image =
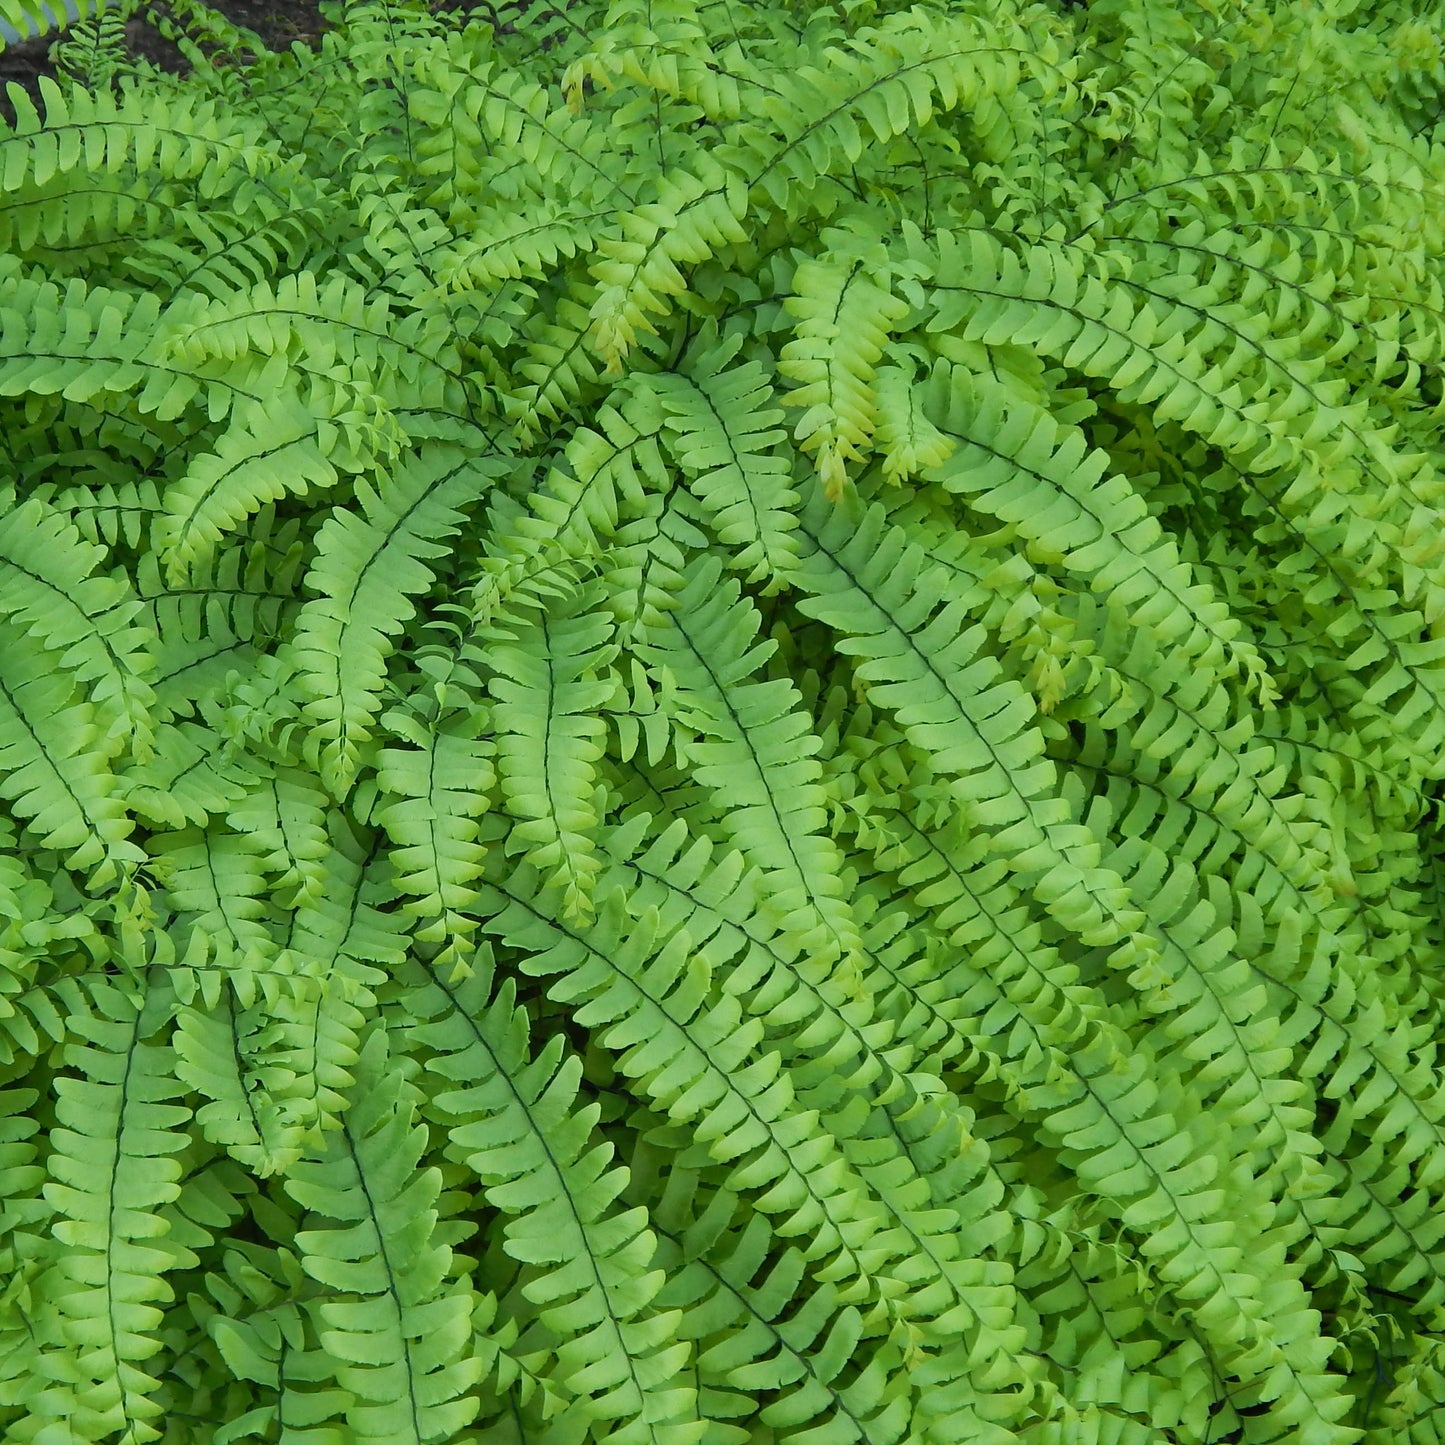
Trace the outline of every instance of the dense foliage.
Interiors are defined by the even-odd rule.
[[[228,64],[248,39],[193,0],[171,2],[195,70],[181,80],[119,58],[113,21],[74,42],[89,85],[44,83],[0,148],[0,1431],[13,1443],[628,1445],[1425,1445],[1445,1439],[1445,983],[1439,783],[1445,775],[1445,533],[1442,529],[1442,6],[1347,0],[803,5],[615,0],[448,23],[414,0],[334,5],[322,48]]]

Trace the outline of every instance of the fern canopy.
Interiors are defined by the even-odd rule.
[[[197,0],[155,14],[193,63],[183,78],[126,62],[114,15],[67,50],[70,67],[0,137],[0,1435],[28,1445],[1436,1445],[1445,1439],[1445,483],[1437,469],[1445,426],[1445,9],[1436,3],[975,0],[965,4],[525,3],[454,14],[420,0],[344,0],[318,50],[272,54]]]

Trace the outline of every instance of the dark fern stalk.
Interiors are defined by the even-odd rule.
[[[1426,1445],[1445,1436],[1445,1104],[1439,783],[1445,771],[1445,530],[1441,526],[1441,15],[1416,5],[1163,3],[769,6],[657,0],[504,7],[464,25],[415,0],[338,5],[319,53],[255,54],[255,37],[192,0],[172,10],[194,74],[43,86],[0,150],[0,1434],[18,1443],[549,1445]]]

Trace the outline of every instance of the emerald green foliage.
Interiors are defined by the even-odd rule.
[[[1436,1445],[1445,1438],[1445,843],[1445,531],[1442,510],[1445,9],[1408,0],[973,0],[956,6],[599,0],[443,17],[418,0],[347,0],[317,51],[273,55],[195,0],[172,0],[160,21],[195,66],[183,79],[123,60],[113,22],[74,42],[72,67],[0,140],[0,1430],[15,1445],[585,1445]]]

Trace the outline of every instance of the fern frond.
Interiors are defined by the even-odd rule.
[[[358,1057],[356,1093],[339,1130],[326,1134],[326,1149],[294,1165],[283,1186],[298,1203],[342,1227],[302,1229],[295,1237],[306,1273],[344,1298],[321,1302],[322,1345],[335,1362],[340,1383],[354,1398],[345,1413],[356,1440],[425,1445],[449,1439],[475,1416],[479,1401],[466,1393],[482,1374],[483,1358],[468,1353],[474,1292],[466,1281],[450,1282],[452,1248],[436,1237],[441,1176],[436,1167],[420,1168],[427,1130],[414,1122],[414,1092],[397,1069],[388,1070],[385,1032],[373,1028]]]
[[[1086,1192],[1106,1201],[1130,1231],[1140,1235],[1139,1251],[1160,1280],[1192,1313],[1214,1349],[1242,1378],[1262,1381],[1265,1355],[1272,1378],[1316,1437],[1345,1444],[1349,1434],[1334,1424],[1350,1407],[1324,1366],[1329,1352],[1294,1269],[1285,1270],[1289,1231],[1264,1229],[1275,1207],[1257,1179],[1242,1171],[1212,1189],[1221,1159],[1235,1156],[1222,1135],[1231,1122],[1206,1111],[1163,1056],[1131,1046],[1121,1026],[1079,985],[1026,916],[997,862],[983,868],[985,840],[965,840],[958,824],[941,833],[925,833],[901,814],[892,824],[901,844],[888,863],[917,894],[951,944],[971,951],[954,965],[935,1005],[967,1039],[974,1058],[987,1061],[987,1075],[1003,1078],[1013,1104],[1039,1120],[1048,1146],[1065,1145],[1064,1160]],[[1248,1266],[1234,1241],[1237,1220],[1252,1212],[1259,1224],[1256,1254]],[[1280,1323],[1265,1337],[1254,1323],[1262,1309],[1280,1312]],[[1021,970],[1050,978],[1022,991],[1009,985]],[[1112,961],[1116,967],[1149,960],[1126,944]],[[1280,1422],[1274,1419],[1268,1439],[1279,1439]]]
[[[490,721],[484,708],[475,705],[429,727],[404,709],[392,708],[381,719],[392,736],[413,746],[381,749],[377,771],[377,786],[391,798],[373,805],[372,815],[395,845],[391,855],[397,890],[410,895],[402,911],[424,923],[415,936],[426,943],[446,942],[452,957],[469,941],[476,923],[465,911],[478,895],[474,883],[480,875],[484,850],[477,843],[477,819],[488,810],[497,778],[491,762],[497,745],[487,735]]]
[[[969,497],[970,505],[1016,527],[1042,558],[1078,571],[1139,627],[1148,628],[1160,643],[1210,671],[1222,681],[1244,672],[1264,702],[1278,695],[1256,646],[1239,638],[1239,623],[1205,583],[1198,581],[1137,493],[1121,477],[1103,478],[1108,458],[1089,449],[1079,430],[1060,426],[1049,414],[1022,401],[992,379],[943,362],[928,381],[928,410],[943,432],[961,444],[937,472],[940,483]]]
[[[324,864],[328,883],[325,892],[301,903],[294,912],[283,952],[293,960],[303,960],[308,975],[319,985],[302,998],[297,1014],[303,1025],[293,1054],[296,1075],[310,1096],[304,1113],[321,1130],[337,1129],[353,1085],[362,1029],[378,1007],[377,991],[406,958],[409,937],[404,916],[394,911],[384,911],[377,905],[393,895],[388,880],[383,877],[380,856],[368,877],[367,854],[345,816],[335,810],[327,817],[332,846]]]
[[[213,814],[222,813],[261,781],[253,761],[228,756],[224,741],[213,730],[193,723],[165,724],[158,729],[156,760],[145,768],[133,766],[121,774],[119,791],[127,806],[152,826],[179,831],[189,824],[204,828]]]
[[[529,1045],[527,1013],[517,1005],[513,979],[496,980],[490,949],[477,950],[470,978],[455,986],[444,985],[434,976],[415,993],[414,1019],[408,1033],[434,1052],[426,1067],[459,1086],[433,1094],[429,1110],[446,1122],[449,1155],[466,1160],[492,1204],[505,1214],[506,1251],[534,1269],[523,1292],[561,1343],[549,1368],[566,1394],[577,1397],[576,1418],[613,1422],[608,1438],[647,1445],[699,1439],[693,1391],[682,1383],[689,1354],[686,1344],[673,1339],[679,1316],[653,1306],[663,1276],[649,1267],[655,1246],[643,1207],[620,1211],[613,1206],[628,1177],[624,1167],[605,1172],[612,1145],[590,1145],[599,1106],[579,1103],[580,1062],[555,1034],[535,1054]]]
[[[255,404],[247,402],[234,408],[229,426],[210,451],[200,454],[185,475],[170,483],[165,492],[165,509],[154,532],[154,545],[172,588],[184,585],[195,565],[206,563],[226,532],[268,503],[334,486],[339,475],[317,445],[317,419],[297,395],[280,391]]]
[[[582,205],[596,208],[632,198],[609,163],[608,138],[594,126],[557,105],[547,86],[494,57],[467,66],[463,78],[434,73],[435,87],[417,86],[410,96],[410,107],[427,128],[416,150],[419,176],[436,179],[430,188],[419,186],[423,203],[439,210],[447,205],[446,219],[462,232],[473,215],[490,211],[489,197],[501,195],[514,202],[560,192],[577,194]]]
[[[287,162],[265,143],[265,125],[258,118],[230,113],[204,101],[187,106],[191,98],[180,94],[157,97],[142,88],[123,85],[120,94],[61,85],[47,75],[37,80],[45,117],[42,122],[31,102],[17,108],[17,120],[9,135],[0,137],[0,166],[5,192],[13,194],[27,181],[40,188],[58,173],[84,168],[105,167],[115,172],[128,163],[145,172],[158,154],[169,176],[193,180],[216,162],[218,150],[231,163],[242,165],[251,174],[277,171]],[[118,121],[113,142],[101,126]],[[78,0],[84,9],[93,6],[95,0]]]
[[[588,345],[606,361],[605,376],[619,377],[638,330],[657,335],[646,313],[667,315],[669,304],[658,295],[676,296],[688,290],[677,263],[697,264],[718,251],[749,239],[742,222],[747,212],[747,193],[738,178],[703,154],[688,158],[697,173],[676,170],[660,180],[656,199],[617,218],[622,236],[598,236],[595,249],[606,259],[592,262],[589,268],[599,287],[589,313]]]
[[[740,1197],[725,1189],[700,1188],[697,1172],[673,1165],[662,1171],[661,1190],[651,1208],[660,1245],[657,1258],[668,1274],[661,1302],[681,1310],[680,1333],[697,1351],[696,1369],[710,1421],[757,1419],[779,1441],[879,1442],[883,1445],[920,1445],[928,1438],[917,1410],[919,1387],[910,1376],[908,1352],[887,1335],[886,1308],[880,1301],[867,1312],[841,1302],[834,1284],[806,1281],[807,1266],[796,1246],[778,1249],[766,1216],[748,1211],[745,1224],[736,1224]],[[1008,1433],[984,1428],[968,1438],[1004,1442]],[[746,1440],[742,1426],[724,1426],[719,1438]],[[959,1415],[953,1427],[974,1429],[978,1422]]]
[[[40,0],[4,0],[0,5],[0,17],[23,40],[39,36],[54,27],[54,20]],[[82,23],[94,21],[101,6],[101,0],[76,0],[76,16]]]
[[[314,726],[306,748],[334,796],[339,796],[355,776],[361,747],[370,737],[372,722],[378,712],[390,640],[416,612],[410,596],[430,586],[435,576],[422,559],[444,556],[449,548],[436,539],[452,536],[464,518],[461,508],[476,498],[487,480],[502,471],[497,459],[458,461],[452,448],[433,445],[393,471],[387,487],[375,493],[359,478],[356,485],[362,516],[337,509],[317,532],[317,557],[305,581],[321,595],[304,604],[288,647],[302,667],[301,682],[309,698],[303,710]]]
[[[178,1196],[187,1108],[166,1102],[181,1092],[164,1045],[146,1042],[167,1010],[164,985],[152,984],[142,1009],[115,989],[91,990],[98,1012],[74,1020],[89,1041],[65,1046],[67,1073],[55,1077],[57,1126],[51,1129],[44,1196],[59,1216],[52,1229],[66,1250],[53,1259],[45,1309],[37,1323],[43,1344],[38,1373],[53,1382],[31,1402],[31,1413],[15,1438],[38,1443],[65,1430],[67,1417],[83,1438],[97,1439],[112,1432],[127,1445],[157,1440],[159,1408],[150,1397],[157,1384],[141,1366],[160,1348],[153,1334],[173,1293],[163,1274],[172,1267],[193,1268],[199,1261],[189,1250],[149,1243],[165,1231],[155,1212]]]
[[[52,657],[7,621],[0,629],[0,793],[43,847],[67,850],[66,867],[92,870],[92,882],[99,887],[114,880],[118,866],[142,862],[146,853],[129,838],[134,826],[118,797],[112,762],[121,746],[118,737],[101,738],[95,708],[88,700],[76,700],[73,675],[56,669]]]
[[[770,393],[762,366],[753,360],[727,370],[743,341],[735,334],[719,339],[712,324],[688,353],[677,374],[648,375],[644,385],[659,394],[668,413],[669,448],[707,512],[729,568],[744,574],[746,584],[764,583],[763,596],[777,591],[786,583],[797,556],[793,510],[799,498],[788,484],[790,461],[772,450],[785,433],[777,425],[783,411],[763,403]]]
[[[276,1056],[277,1026],[269,1017],[270,1010],[247,1009],[239,1015],[229,989],[216,1007],[202,1011],[189,1006],[179,1009],[174,1037],[177,1077],[208,1100],[195,1114],[204,1137],[262,1177],[285,1172],[300,1158],[307,1144],[307,1132],[315,1123],[309,1100],[295,1072],[279,1065]]]
[[[785,307],[795,320],[794,337],[779,351],[778,370],[796,386],[781,399],[790,407],[807,407],[792,434],[804,453],[813,453],[817,475],[830,502],[839,500],[846,477],[845,462],[862,460],[870,449],[878,418],[873,384],[876,363],[883,354],[889,331],[909,315],[909,304],[887,289],[887,253],[881,243],[865,249],[854,243],[855,251],[799,263]]]
[[[882,474],[889,482],[900,482],[913,478],[923,470],[941,466],[955,451],[955,443],[941,432],[926,415],[922,402],[922,388],[916,385],[916,373],[906,351],[891,344],[884,348],[884,354],[898,358],[898,363],[878,367],[875,380],[878,409],[876,434],[883,453]]]
[[[488,290],[501,281],[527,276],[546,277],[562,256],[570,258],[592,249],[595,243],[587,219],[574,213],[572,207],[539,198],[529,198],[531,205],[526,209],[499,211],[477,219],[467,236],[455,240],[445,249],[438,266],[438,289],[445,294]],[[443,186],[431,193],[438,205],[451,199]]]
[[[720,559],[708,552],[690,566],[673,609],[661,617],[639,649],[644,661],[672,681],[678,718],[703,738],[676,744],[692,763],[693,776],[713,791],[715,816],[750,861],[763,869],[769,888],[762,906],[784,922],[808,952],[821,952],[848,972],[856,969],[860,939],[846,902],[843,869],[834,844],[826,834],[826,800],[814,754],[819,746],[799,708],[796,691],[787,680],[749,681],[776,644],[755,641],[761,619],[734,579],[722,580]]]
[[[471,621],[484,636],[496,617],[510,613],[520,620],[519,607],[548,610],[550,598],[565,598],[595,569],[608,549],[625,514],[637,511],[648,491],[664,491],[671,483],[659,438],[665,418],[648,391],[622,386],[617,406],[601,404],[594,417],[594,426],[577,426],[569,436],[562,455],[568,467],[550,467],[543,485],[527,494],[524,506],[503,493],[494,495],[488,510],[493,542],[469,590]],[[462,655],[470,661],[485,663],[485,649],[464,645]]]
[[[84,540],[74,525],[58,512],[34,498],[17,505],[12,487],[0,491],[0,610],[57,656],[58,667],[84,687],[108,741],[128,735],[132,755],[143,764],[153,756],[154,726],[151,710],[155,697],[146,679],[153,669],[154,637],[135,619],[143,609],[124,582],[114,576],[93,575],[103,549]]]
[[[595,714],[611,697],[615,686],[606,672],[618,652],[608,617],[596,610],[599,589],[591,587],[578,594],[566,609],[509,631],[512,642],[493,644],[485,654],[495,674],[488,681],[496,734],[497,777],[507,809],[517,821],[508,833],[513,846],[538,870],[549,870],[548,884],[561,890],[563,915],[570,920],[588,919],[594,912],[593,888],[600,865],[595,839],[606,791],[595,775],[606,725]]]
[[[283,987],[303,987],[289,961],[281,952],[275,929],[276,909],[268,902],[261,845],[244,833],[189,827],[152,837],[146,865],[165,886],[168,904],[182,917],[178,934],[184,942],[174,980],[182,1003],[188,1005],[199,986],[208,1009],[218,1008],[221,992],[229,984],[244,1009],[254,1007],[258,985],[269,1003]]]
[[[797,581],[812,594],[799,601],[799,610],[832,626],[838,651],[865,658],[855,672],[870,684],[870,699],[894,709],[908,737],[929,756],[974,825],[981,828],[1059,922],[1091,946],[1121,942],[1140,919],[1117,876],[1100,866],[1094,835],[1071,821],[1041,736],[1031,721],[1035,708],[1019,686],[1000,679],[1000,666],[982,650],[984,628],[967,626],[968,609],[943,591],[938,571],[904,535],[886,527],[881,508],[837,503],[829,515],[818,510],[827,504],[816,495],[807,504],[800,531],[806,548]]]
[[[563,295],[557,300],[552,318],[540,313],[523,329],[527,348],[510,369],[518,380],[498,393],[504,415],[511,425],[512,436],[520,449],[529,449],[537,441],[543,422],[556,423],[579,402],[601,390],[601,377],[594,360],[582,343],[590,318],[579,302]]]
[[[52,45],[50,56],[59,76],[90,89],[109,87],[117,74],[126,71],[127,61],[124,46],[124,20],[115,11],[105,11],[92,19],[70,27],[65,37]]]
[[[1025,1334],[1015,1319],[1019,1306],[999,1269],[981,1262],[977,1255],[1006,1239],[1010,1226],[994,1207],[1003,1191],[980,1146],[967,1144],[967,1115],[946,1099],[926,1097],[901,1073],[915,1058],[910,1033],[883,1041],[896,1016],[881,1001],[912,952],[892,947],[897,918],[872,920],[865,986],[875,1000],[873,1026],[859,1025],[859,1004],[830,974],[825,958],[800,952],[760,908],[766,881],[733,850],[714,863],[709,839],[692,838],[678,819],[639,851],[650,817],[636,813],[608,835],[607,846],[616,863],[605,878],[626,888],[638,907],[653,907],[686,927],[729,995],[738,996],[768,1029],[769,1041],[796,1078],[797,1101],[837,1138],[841,1151],[886,1207],[890,1223],[910,1239],[913,1252],[901,1295],[887,1307],[895,1331],[908,1337],[916,1375],[927,1374],[933,1400],[946,1399],[959,1420],[975,1411],[997,1420],[1009,1410],[1004,1383],[1017,1389],[1024,1378],[1014,1364]],[[864,1101],[890,1121],[871,1128]]]
[[[299,769],[277,768],[257,787],[230,807],[225,818],[231,829],[248,834],[268,852],[261,864],[273,876],[269,887],[278,893],[283,909],[292,909],[323,891],[326,881],[324,862],[330,847],[325,828],[326,795],[315,785],[314,778]]]
[[[580,1005],[575,1015],[588,1026],[600,1025],[599,1042],[620,1055],[617,1066],[677,1119],[696,1119],[710,1154],[721,1162],[738,1161],[729,1173],[730,1188],[764,1190],[756,1207],[785,1217],[778,1234],[812,1233],[809,1260],[820,1261],[821,1277],[850,1281],[845,1296],[864,1295],[893,1252],[904,1248],[882,1223],[878,1206],[838,1153],[835,1141],[812,1125],[786,1124],[792,1091],[775,1055],[765,1054],[744,1066],[762,1031],[757,1017],[745,1020],[731,995],[708,1005],[705,966],[684,929],[667,930],[654,908],[632,918],[619,892],[609,893],[590,927],[562,929],[538,907],[539,879],[524,863],[504,875],[491,867],[481,903],[491,914],[486,929],[525,951],[523,969],[531,974],[563,973],[548,993],[558,1001]]]

